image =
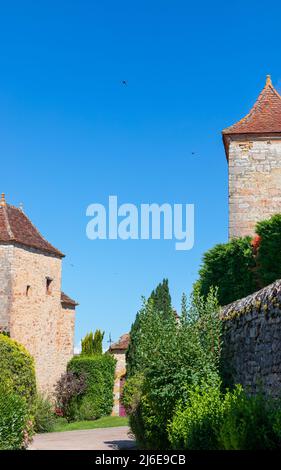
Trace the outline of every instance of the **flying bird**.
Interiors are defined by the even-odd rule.
[[[122,85],[128,86],[127,85],[127,81],[125,80],[123,80],[121,81]]]

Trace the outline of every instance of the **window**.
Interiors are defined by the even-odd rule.
[[[47,294],[51,294],[51,286],[53,279],[52,279],[48,277],[46,277],[46,292]]]
[[[26,288],[26,296],[28,297],[30,294],[31,290],[31,286],[29,285],[27,285]]]

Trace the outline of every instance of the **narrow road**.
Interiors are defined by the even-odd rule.
[[[29,448],[29,450],[110,450],[133,449],[135,445],[133,438],[129,433],[129,427],[125,426],[121,427],[116,427],[87,430],[60,432],[37,434]]]

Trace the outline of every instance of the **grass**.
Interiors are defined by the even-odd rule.
[[[58,421],[54,427],[53,432],[61,432],[77,430],[95,429],[100,428],[105,428],[123,426],[128,426],[128,418],[122,417],[106,416],[108,417],[103,417],[94,421],[80,421],[68,423],[69,422]]]

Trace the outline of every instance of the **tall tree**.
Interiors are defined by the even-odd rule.
[[[93,340],[93,354],[102,354],[102,344],[104,336],[104,332],[100,331],[102,330],[97,329],[95,332]]]
[[[83,355],[90,356],[100,354],[102,354],[102,342],[104,337],[104,333],[100,330],[96,330],[94,335],[93,332],[86,334],[86,336],[82,339],[81,343],[82,349],[81,354]]]
[[[93,332],[89,332],[91,333],[86,334],[84,338],[81,341],[81,345],[82,349],[81,354],[84,355],[89,356],[93,355]]]
[[[162,283],[161,283],[157,286],[155,290],[152,291],[150,298],[153,301],[155,309],[159,312],[162,312],[163,316],[166,318],[171,315],[172,310],[171,297],[169,289],[168,279],[163,279]]]
[[[137,313],[135,321],[132,325],[130,333],[130,343],[126,354],[127,372],[127,376],[129,377],[135,374],[138,369],[139,365],[139,356],[137,353],[138,348],[138,344],[140,340],[143,321],[143,317],[144,317],[147,309],[143,308]],[[159,313],[163,319],[174,318],[174,315],[171,302],[171,298],[169,290],[168,279],[163,279],[163,282],[158,285],[155,290],[153,290],[148,300],[148,303],[150,311],[154,311]],[[145,299],[143,299],[144,303],[145,305]]]

